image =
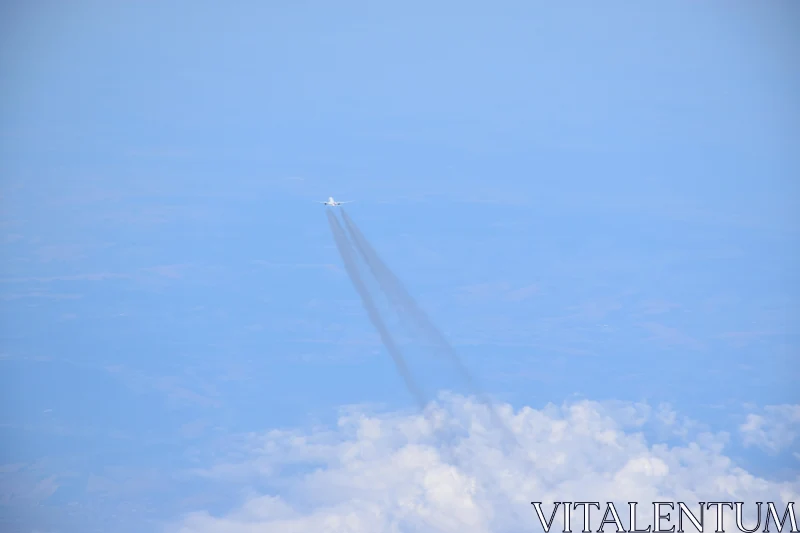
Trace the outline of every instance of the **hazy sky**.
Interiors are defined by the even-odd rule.
[[[729,482],[737,487],[722,499],[774,499],[800,495],[800,422],[798,313],[800,174],[800,7],[797,3],[479,2],[48,2],[6,2],[0,9],[0,221],[2,225],[0,345],[0,530],[13,532],[160,531],[191,533],[265,531],[421,531],[498,532],[538,525],[529,501],[582,495],[604,501],[634,495],[708,501]],[[331,196],[351,203],[346,211],[458,350],[485,390],[510,409],[504,413],[529,455],[487,442],[475,425],[484,419],[451,368],[410,346],[409,361],[428,392],[449,391],[442,408],[468,432],[457,448],[461,466],[448,466],[442,447],[420,428],[420,416],[349,282],[319,202]],[[502,467],[519,474],[499,488],[491,476]]]

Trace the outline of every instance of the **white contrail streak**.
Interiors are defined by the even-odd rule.
[[[350,217],[341,208],[341,213],[352,242],[400,317],[405,317],[419,333],[449,358],[473,392],[486,406],[494,426],[508,438],[508,442],[516,446],[517,450],[525,451],[511,429],[507,426],[489,398],[481,392],[476,382],[452,346],[423,310],[418,305],[399,279],[383,261]],[[461,462],[450,445],[446,445],[441,452],[457,467]],[[434,433],[441,437],[452,436],[452,428],[446,424],[437,428],[434,424]],[[512,513],[522,521],[522,513],[517,509],[512,507]],[[496,478],[486,483],[491,486],[500,486]]]
[[[353,221],[342,207],[341,212],[347,229],[356,248],[399,314],[408,316],[418,331],[443,353],[449,358],[472,391],[488,408],[494,423],[504,431],[516,442],[516,438],[503,422],[489,398],[483,393],[455,350],[428,316],[419,306],[397,277],[382,260]]]
[[[373,325],[378,332],[384,345],[394,361],[397,370],[403,379],[406,386],[419,405],[420,409],[424,410],[427,403],[425,396],[414,381],[401,352],[383,321],[377,308],[368,290],[359,273],[352,245],[336,217],[328,210],[327,215],[330,227],[337,247],[349,277],[359,295]]]

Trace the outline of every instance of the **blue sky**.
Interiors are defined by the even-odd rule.
[[[354,200],[347,211],[497,399],[581,435],[584,408],[624,440],[644,432],[644,448],[622,446],[618,463],[588,465],[582,472],[627,472],[647,452],[654,473],[673,459],[654,452],[664,442],[678,455],[698,443],[765,483],[761,489],[800,492],[798,449],[798,225],[800,158],[800,74],[791,60],[798,47],[798,6],[789,2],[663,5],[463,2],[342,3],[80,2],[7,3],[2,8],[0,133],[2,346],[0,358],[0,522],[7,531],[210,531],[270,523],[272,531],[310,531],[329,513],[373,514],[329,501],[353,472],[341,466],[336,445],[320,456],[302,449],[265,460],[263,442],[284,451],[279,429],[302,435],[355,445],[371,431],[336,434],[355,410],[387,427],[405,427],[414,408],[343,270],[318,200]],[[453,416],[472,416],[462,385],[435,361],[411,352],[412,365],[431,391],[450,390]],[[409,442],[376,438],[374,468],[384,468]],[[697,477],[677,475],[673,484],[708,500]],[[568,493],[576,472],[562,471],[548,491]],[[625,426],[625,409],[648,413],[652,424]],[[476,515],[470,531],[503,531],[505,526]],[[538,490],[521,479],[516,495],[529,502]],[[328,480],[309,481],[306,470],[321,463]],[[382,531],[388,522],[366,522],[347,531]],[[518,422],[534,444],[541,437],[534,422]],[[564,447],[571,461],[602,452]],[[533,480],[539,467],[506,460]],[[302,497],[314,483],[330,488],[330,494]],[[486,470],[474,465],[463,473],[480,481]],[[696,476],[728,475],[708,467]],[[486,489],[497,505],[510,499]],[[259,504],[257,519],[241,510]]]

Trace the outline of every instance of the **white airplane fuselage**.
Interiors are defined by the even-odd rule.
[[[324,205],[333,207],[341,205],[342,202],[336,202],[333,197],[329,197],[327,201],[322,203],[324,204]]]

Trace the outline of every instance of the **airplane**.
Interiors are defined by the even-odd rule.
[[[350,201],[338,202],[333,199],[333,197],[329,197],[327,201],[325,202],[317,202],[324,205],[333,207],[342,205],[343,204],[348,203],[352,203],[352,201]]]

